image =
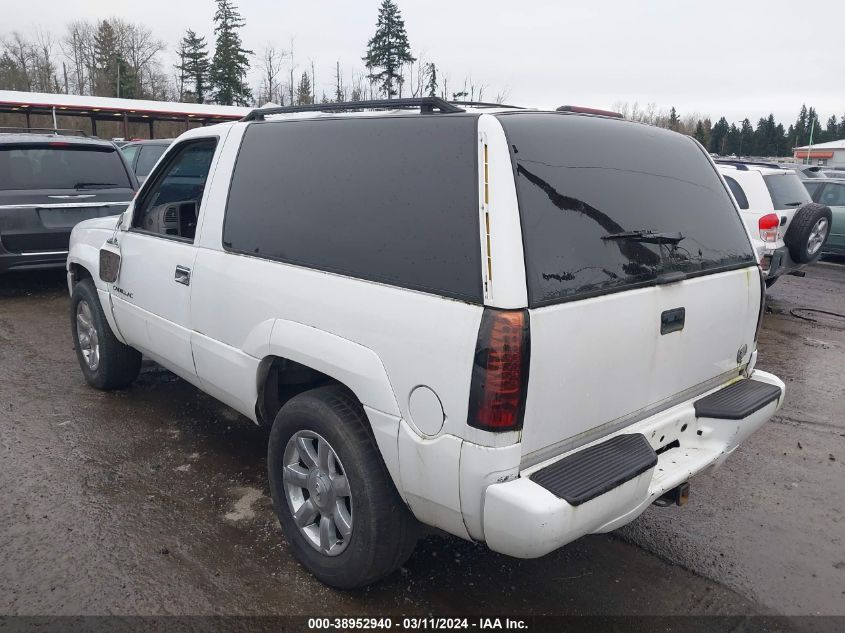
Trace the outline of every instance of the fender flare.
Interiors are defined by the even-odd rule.
[[[273,322],[266,345],[258,342],[262,337],[248,337],[244,352],[256,358],[263,359],[274,356],[292,360],[329,376],[348,387],[356,396],[362,405],[397,418],[401,416],[396,396],[381,359],[372,349],[338,335],[291,320],[277,319]],[[263,329],[269,324],[265,322],[258,327]]]

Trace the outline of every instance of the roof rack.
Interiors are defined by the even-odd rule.
[[[714,162],[720,164],[733,165],[739,170],[744,171],[748,170],[748,165],[754,166],[758,166],[776,169],[781,169],[783,168],[781,164],[758,161],[748,161],[725,159],[715,159]]]
[[[82,130],[78,130],[57,128],[38,128],[16,127],[0,127],[0,133],[27,133],[38,134],[61,135],[77,135],[85,137],[90,136]]]
[[[568,112],[570,113],[596,115],[617,118],[624,118],[623,114],[618,112],[607,110],[588,107],[568,105],[563,105],[556,108],[556,111],[561,112]]]
[[[424,97],[420,98],[411,98],[389,99],[329,103],[259,108],[253,110],[239,121],[245,122],[262,120],[268,115],[307,112],[343,112],[370,109],[387,109],[385,110],[419,108],[421,114],[431,114],[436,111],[443,114],[464,112],[463,109],[444,100],[436,97]]]
[[[501,108],[524,109],[526,107],[498,103],[478,101],[464,101],[452,100],[447,103],[460,106],[477,107]]]

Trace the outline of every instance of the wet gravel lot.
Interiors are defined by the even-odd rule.
[[[794,310],[805,307],[845,313],[845,261],[816,264],[803,279],[788,277],[774,285],[760,343],[760,367],[784,378],[788,391],[784,410],[737,451],[720,471],[693,480],[690,506],[683,508],[651,508],[635,523],[614,534],[588,537],[535,562],[513,560],[457,539],[429,536],[401,571],[367,590],[343,593],[326,588],[299,567],[288,550],[271,509],[265,475],[266,432],[163,369],[148,364],[132,389],[105,394],[86,387],[76,362],[69,333],[68,299],[62,271],[0,277],[0,614],[296,614],[301,615],[510,613],[515,614],[845,614],[845,320]]]

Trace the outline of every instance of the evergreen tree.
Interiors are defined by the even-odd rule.
[[[437,70],[434,63],[427,63],[425,67],[426,77],[425,91],[427,95],[432,97],[436,96],[438,87]]]
[[[383,0],[379,12],[375,34],[368,42],[366,57],[362,58],[369,72],[369,80],[379,82],[381,90],[388,99],[397,94],[399,85],[405,82],[401,72],[403,63],[411,63],[417,60],[411,54],[405,26],[398,7],[393,0]]]
[[[724,154],[729,156],[732,155],[738,155],[739,153],[740,132],[734,123],[732,123],[727,134]]]
[[[98,24],[93,37],[93,57],[95,65],[94,94],[98,96],[115,97],[118,91],[117,87],[119,48],[118,38],[114,28],[108,20],[102,20]]]
[[[740,142],[738,156],[753,154],[754,131],[751,125],[750,120],[746,118],[742,122],[740,132]]]
[[[246,76],[249,68],[249,56],[253,52],[243,48],[239,31],[245,23],[236,6],[229,0],[216,0],[217,10],[214,16],[216,41],[216,46],[210,69],[210,75],[216,103],[224,105],[249,105],[252,100],[251,91],[247,84]]]
[[[313,103],[312,88],[310,78],[307,72],[303,72],[299,83],[296,90],[296,105],[307,105]]]
[[[696,124],[693,136],[697,141],[706,147],[707,142],[707,138],[703,121],[699,119]]]
[[[729,130],[729,125],[726,119],[723,116],[712,129],[709,140],[708,147],[708,151],[712,153],[725,154],[726,150],[727,137]]]
[[[209,74],[211,66],[208,56],[206,39],[197,35],[193,30],[187,29],[185,35],[180,43],[180,63],[177,68],[187,84],[191,86],[193,100],[197,103],[204,103],[209,89]]]
[[[669,116],[668,125],[668,129],[674,131],[678,131],[679,127],[679,118],[676,111],[675,107],[673,106],[670,111]]]

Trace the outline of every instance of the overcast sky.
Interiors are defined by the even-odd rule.
[[[399,0],[413,51],[436,63],[449,77],[450,92],[470,74],[476,84],[486,85],[485,99],[507,88],[510,103],[546,107],[570,104],[608,108],[620,101],[650,103],[666,109],[674,105],[680,114],[696,112],[735,121],[747,115],[753,122],[771,112],[786,125],[794,120],[802,103],[815,106],[822,118],[845,113],[845,87],[842,83],[841,58],[845,0],[821,0],[807,4],[792,0],[604,0],[599,2],[487,0]],[[235,0],[247,24],[242,32],[245,45],[258,53],[269,43],[288,50],[292,40],[299,75],[314,60],[318,92],[332,93],[335,60],[340,60],[345,73],[360,69],[366,42],[373,32],[380,0],[319,0],[292,2],[284,0]],[[169,46],[167,61],[187,26],[212,39],[214,0],[43,0],[15,3],[15,12],[5,12],[0,33],[16,30],[30,32],[40,25],[60,35],[68,18],[114,16],[148,24]]]

